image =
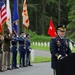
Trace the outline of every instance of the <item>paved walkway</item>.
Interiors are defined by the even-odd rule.
[[[39,63],[37,64],[33,64],[33,66],[29,67],[21,68],[8,71],[4,72],[0,72],[0,75],[53,75],[52,69],[50,67],[50,63]]]
[[[16,69],[12,70],[3,72],[0,72],[0,75],[53,75],[53,73],[51,67],[51,63],[49,62],[45,62],[47,63],[37,63],[32,65],[34,66],[29,67],[21,68],[14,70]],[[51,56],[49,51],[45,51],[35,50],[34,52],[35,56],[41,56],[50,57]]]
[[[49,51],[38,50],[34,50],[34,55],[36,56],[40,56],[51,57],[51,55]]]

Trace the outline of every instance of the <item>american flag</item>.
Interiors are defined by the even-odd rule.
[[[6,7],[4,1],[5,0],[0,0],[0,24],[3,25],[3,24],[7,19]]]

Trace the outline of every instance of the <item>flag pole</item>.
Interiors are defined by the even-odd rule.
[[[25,34],[26,34],[26,29],[23,24],[23,15],[22,18],[22,28]],[[24,4],[24,0],[22,0],[22,4]],[[23,9],[22,8],[22,10],[23,10]]]
[[[2,34],[4,37],[4,25],[2,25]]]
[[[17,0],[17,5],[18,17],[19,17],[19,10],[18,12],[19,8],[18,5],[19,7],[19,1]],[[18,27],[17,25],[18,28],[17,27],[18,30],[18,35],[19,33],[19,20],[18,18],[17,24],[18,22]]]
[[[23,24],[22,28],[25,34],[26,34],[26,28]],[[24,4],[24,0],[22,0],[23,5]],[[22,19],[22,25],[23,23],[23,17]]]
[[[27,29],[28,28],[24,27],[24,33],[26,34]]]
[[[52,16],[49,18],[52,19]]]

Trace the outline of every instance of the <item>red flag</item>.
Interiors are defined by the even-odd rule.
[[[48,35],[50,35],[52,37],[56,37],[56,32],[52,19],[50,19],[50,22],[48,30]]]
[[[23,19],[23,24],[27,29],[29,26],[29,20],[28,16],[27,5],[26,0],[24,0],[23,9],[22,13]]]
[[[1,10],[0,12],[0,32],[2,32],[2,28],[1,17]]]

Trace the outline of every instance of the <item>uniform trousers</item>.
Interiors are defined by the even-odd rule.
[[[1,52],[0,54],[0,70],[2,70],[2,58],[3,54]]]
[[[58,69],[54,70],[56,69],[53,69],[53,73],[54,75],[58,75]]]
[[[27,54],[27,63],[25,64],[30,65],[30,53],[32,52],[28,51]]]
[[[17,51],[13,51],[15,52],[12,52],[12,69],[13,67],[16,68],[17,66]]]
[[[20,57],[20,66],[25,66],[25,51],[19,51]]]
[[[5,69],[10,68],[10,51],[4,51],[4,69],[7,70]]]

